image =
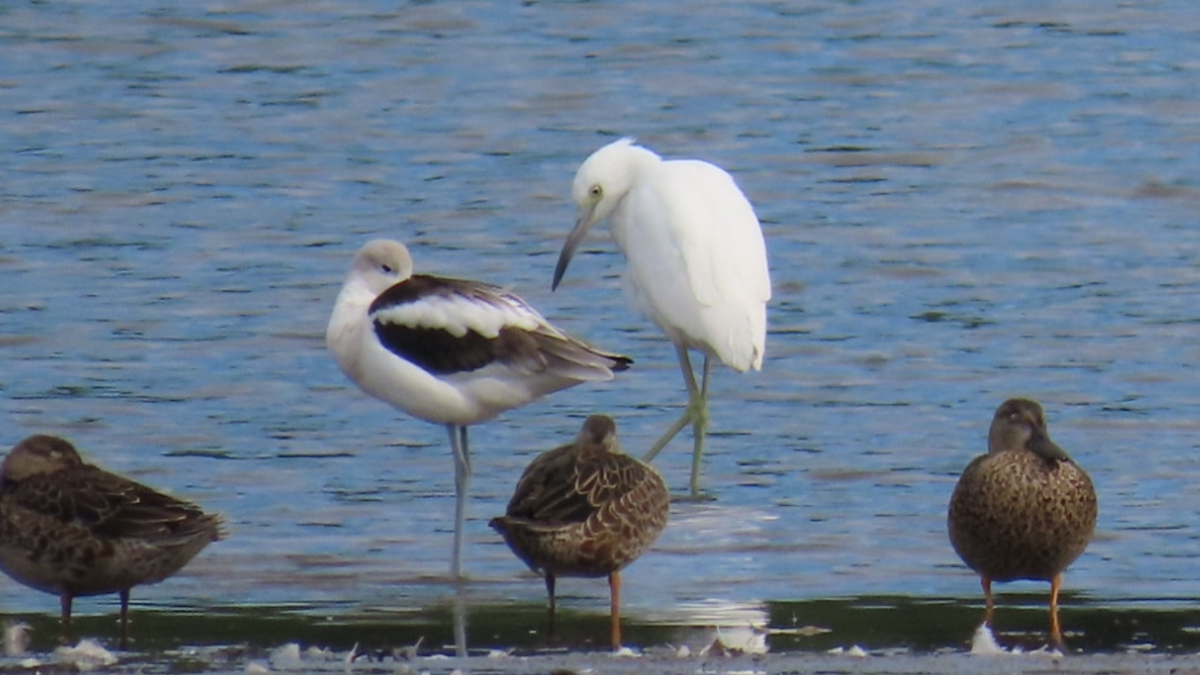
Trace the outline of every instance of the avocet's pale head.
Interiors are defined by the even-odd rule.
[[[394,240],[378,239],[369,242],[362,247],[356,255],[351,266],[350,275],[359,279],[372,292],[377,295],[399,282],[407,280],[413,274],[413,264],[411,255],[405,245]]]
[[[591,228],[597,223],[606,219],[636,184],[644,167],[649,163],[656,163],[661,160],[655,153],[643,147],[636,145],[633,138],[622,138],[601,148],[588,157],[576,172],[572,188],[572,196],[577,208],[577,221],[568,236],[560,253],[552,284],[552,290],[557,287],[576,249]]]

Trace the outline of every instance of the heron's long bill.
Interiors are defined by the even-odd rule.
[[[595,203],[593,205],[581,208],[579,216],[573,228],[568,235],[558,258],[552,282],[552,291],[556,289],[565,273],[566,269],[578,246],[595,223]]]

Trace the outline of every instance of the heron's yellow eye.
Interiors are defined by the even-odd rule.
[[[594,199],[598,199],[602,196],[603,192],[603,187],[599,184],[595,184],[590,187],[589,191],[589,195]]]

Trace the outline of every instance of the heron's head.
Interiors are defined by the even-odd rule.
[[[649,150],[634,144],[633,138],[622,138],[599,149],[586,159],[576,173],[572,187],[572,196],[577,208],[577,220],[565,242],[557,264],[552,288],[556,288],[579,244],[594,225],[608,218],[616,207],[635,185],[646,162],[659,162],[659,157]]]

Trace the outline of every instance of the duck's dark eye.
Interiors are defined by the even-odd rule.
[[[386,264],[382,264],[381,266],[381,270],[386,274],[390,274],[394,271],[392,267],[391,266]]]

